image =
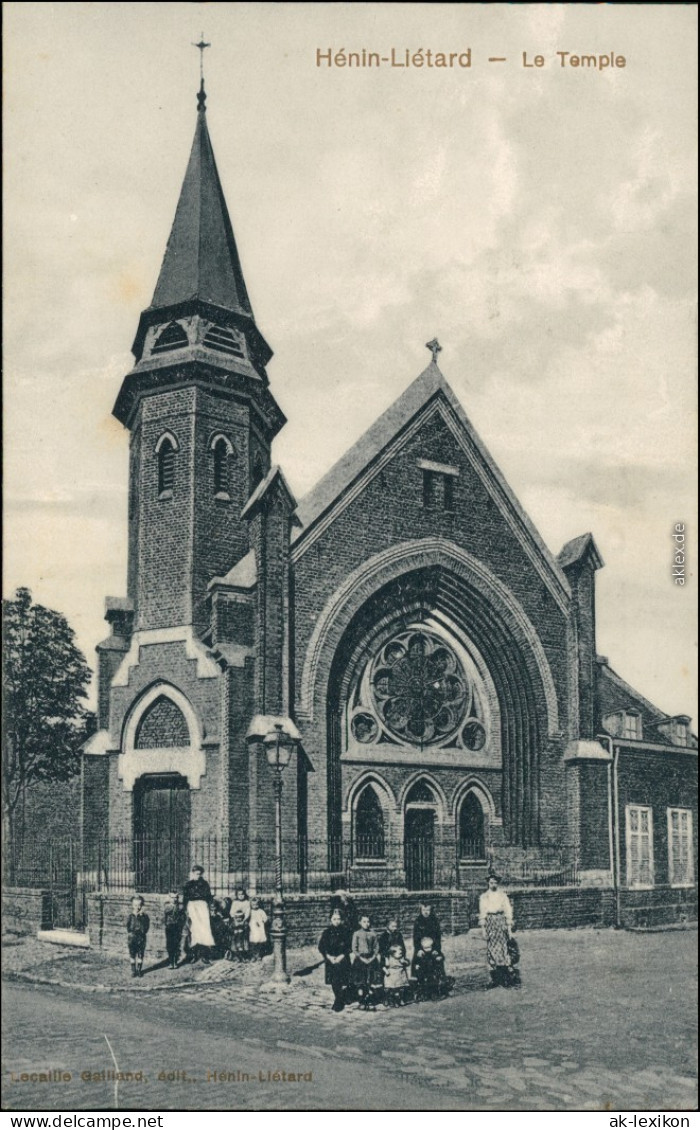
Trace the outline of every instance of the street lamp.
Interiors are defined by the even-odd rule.
[[[265,734],[263,741],[268,762],[274,772],[275,822],[275,889],[272,908],[272,923],[270,932],[273,946],[274,966],[272,981],[280,983],[288,983],[290,979],[286,969],[286,936],[285,913],[282,886],[282,831],[281,812],[282,790],[282,773],[289,763],[296,744],[295,738],[284,732],[282,722],[275,722],[273,730]]]

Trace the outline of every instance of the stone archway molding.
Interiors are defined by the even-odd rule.
[[[445,538],[434,537],[399,543],[376,555],[355,569],[328,601],[318,618],[306,651],[301,684],[301,713],[311,720],[317,713],[321,714],[326,705],[327,675],[344,633],[354,616],[378,589],[402,575],[420,568],[440,566],[465,580],[494,606],[515,636],[526,646],[523,650],[525,662],[534,669],[543,690],[547,712],[547,730],[550,735],[559,731],[558,701],[552,673],[537,632],[514,594],[476,557]]]
[[[474,793],[477,797],[486,816],[491,826],[502,826],[502,820],[497,814],[492,794],[485,784],[476,777],[471,776],[458,785],[453,795],[451,810],[456,825],[459,815],[460,809],[469,793]]]
[[[436,800],[434,805],[439,824],[444,825],[447,821],[449,807],[444,790],[433,775],[424,769],[420,769],[411,774],[407,780],[403,783],[398,800],[397,809],[399,813],[405,814],[407,798],[411,790],[417,783],[422,781],[434,792]],[[426,800],[425,807],[433,807]]]
[[[372,769],[364,770],[350,785],[347,792],[344,812],[349,816],[354,813],[354,809],[359,795],[368,783],[374,786],[384,809],[389,816],[398,809],[396,797],[392,788],[380,773]]]
[[[202,775],[206,773],[206,755],[203,748],[203,729],[199,718],[188,697],[173,684],[159,680],[144,691],[132,706],[126,717],[122,733],[121,752],[118,758],[118,776],[122,781],[124,790],[132,793],[136,779],[144,774],[157,774],[178,773],[186,779],[191,789],[200,789]],[[190,737],[190,745],[186,747],[162,747],[150,749],[136,749],[135,743],[140,721],[152,704],[160,697],[168,698],[179,708],[186,720]]]

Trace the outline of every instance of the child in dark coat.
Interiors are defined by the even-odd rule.
[[[170,968],[176,969],[179,960],[181,940],[185,917],[184,911],[180,903],[179,894],[172,891],[168,896],[164,908],[164,918],[166,949]]]
[[[445,974],[444,956],[434,946],[433,939],[425,936],[421,941],[420,946],[414,956],[413,963],[414,976],[417,983],[418,995],[418,1000],[435,999],[446,996],[451,984]]]
[[[386,959],[393,946],[399,946],[401,951],[401,956],[405,958],[406,950],[406,945],[402,934],[398,927],[398,921],[395,917],[388,921],[386,929],[380,935],[379,940],[380,952],[382,959]]]
[[[128,917],[126,926],[127,932],[128,949],[132,971],[132,977],[142,977],[142,965],[145,952],[147,935],[150,925],[149,915],[144,910],[144,899],[139,896],[134,896],[131,901],[131,912]]]

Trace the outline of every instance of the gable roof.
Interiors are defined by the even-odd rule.
[[[258,484],[241,510],[241,518],[252,516],[259,504],[269,492],[277,481],[287,502],[290,512],[294,512],[298,506],[296,500],[279,465],[273,465],[263,479]],[[293,521],[298,524],[298,519],[295,514]]]
[[[532,559],[543,566],[550,584],[560,602],[570,596],[569,583],[559,563],[544,542],[492,458],[434,359],[396,401],[384,412],[299,503],[296,514],[304,527],[295,534],[294,547],[295,557],[299,557],[314,538],[314,530],[325,524],[342,504],[351,486],[366,473],[381,454],[395,442],[406,427],[433,403],[441,404],[444,416],[465,454],[500,507],[508,513],[522,543]]]
[[[255,550],[251,548],[224,576],[214,577],[208,584],[208,590],[222,586],[248,589],[254,587],[257,582],[257,562]]]
[[[588,532],[573,539],[566,543],[558,555],[557,559],[561,567],[565,569],[583,562],[586,556],[590,554],[591,566],[596,570],[602,567],[604,563],[592,534]]]
[[[669,717],[666,713],[652,703],[613,670],[605,657],[597,656],[598,680],[597,687],[601,718],[625,708],[634,707],[640,710],[645,724],[652,725]]]
[[[169,307],[194,298],[252,318],[253,314],[244,280],[240,261],[207,127],[204,102],[201,95],[193,144],[164,258],[150,308]]]

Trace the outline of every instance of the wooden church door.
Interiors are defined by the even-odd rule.
[[[165,892],[181,888],[188,877],[190,865],[190,792],[186,778],[173,774],[164,776],[142,777],[136,782],[134,794],[134,852],[137,890],[145,892]]]

